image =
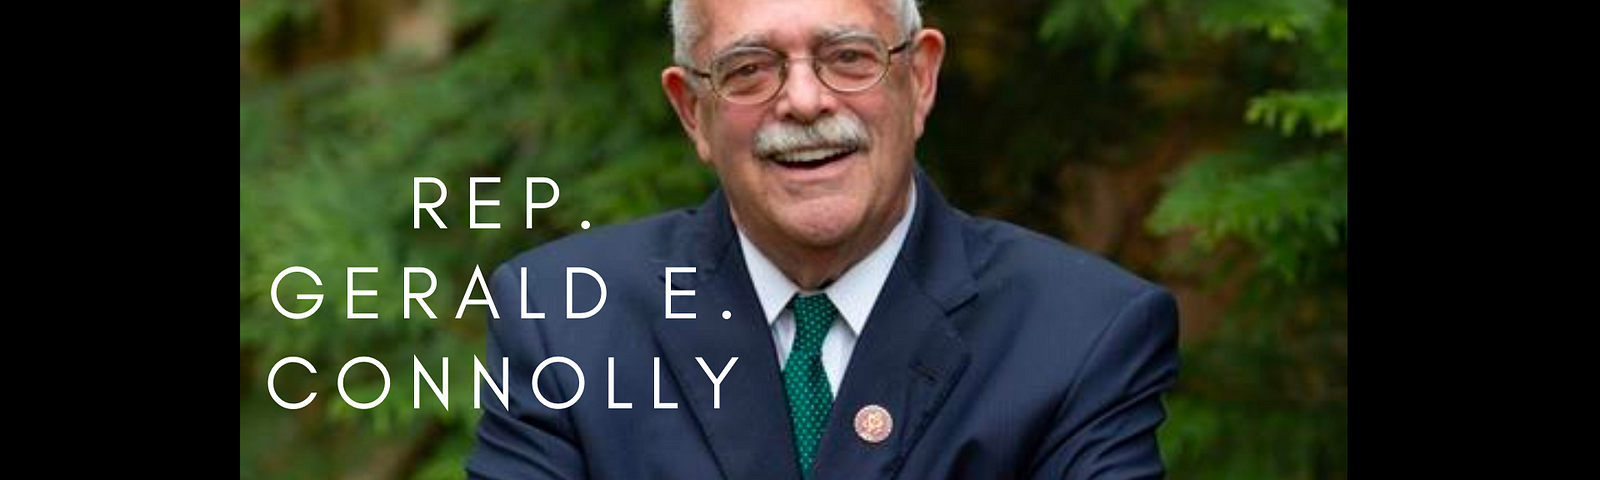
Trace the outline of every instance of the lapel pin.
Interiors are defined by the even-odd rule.
[[[889,436],[893,428],[893,419],[889,412],[881,406],[873,404],[861,408],[855,416],[854,425],[856,432],[863,441],[873,444],[881,443]]]

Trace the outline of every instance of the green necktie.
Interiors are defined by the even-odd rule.
[[[831,409],[832,395],[828,378],[820,359],[822,342],[838,311],[823,293],[809,296],[796,296],[791,304],[796,322],[796,331],[784,371],[784,381],[793,427],[793,435],[802,478],[809,478],[818,445]]]

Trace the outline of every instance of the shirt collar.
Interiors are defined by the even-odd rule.
[[[913,181],[907,197],[908,207],[889,235],[868,255],[845,271],[843,275],[823,290],[855,334],[859,335],[892,269],[894,261],[903,245],[916,205],[916,185]],[[748,238],[743,231],[739,230],[739,239],[751,279],[769,326],[775,322],[793,296],[802,291],[778,269]]]

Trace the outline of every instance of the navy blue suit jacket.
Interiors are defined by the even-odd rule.
[[[919,169],[917,207],[905,243],[856,344],[819,446],[812,479],[1144,479],[1164,476],[1155,434],[1165,415],[1160,396],[1172,385],[1177,371],[1177,311],[1167,292],[1097,257],[1015,225],[971,217],[949,206]],[[496,269],[490,288],[500,319],[489,319],[486,364],[495,383],[501,382],[501,357],[509,366],[509,410],[484,385],[477,443],[465,468],[472,478],[636,480],[665,479],[799,480],[782,380],[772,337],[751,283],[725,198],[719,191],[698,207],[562,238],[520,255]],[[601,275],[606,285],[604,307],[590,319],[567,319],[566,267],[588,267]],[[862,407],[876,404],[892,415],[893,431],[879,444],[858,437],[853,418]],[[553,355],[569,358],[583,370],[583,383],[571,367],[551,363],[537,379],[541,394],[554,403],[580,396],[572,407],[556,410],[541,404],[531,389],[536,365]],[[665,267],[696,267],[695,274],[672,274],[674,290],[695,290],[695,296],[673,296],[674,312],[695,312],[695,319],[665,319]],[[577,274],[570,293],[574,311],[587,311],[599,301],[600,289],[592,279]],[[720,408],[714,407],[716,393],[697,356],[715,373],[738,356],[720,386]],[[657,388],[661,402],[676,402],[678,409],[652,409]],[[527,311],[544,313],[547,319],[519,319],[525,299]],[[608,409],[608,395],[632,409]],[[528,285],[524,299],[519,276],[525,266]],[[608,364],[615,374],[608,389]]]

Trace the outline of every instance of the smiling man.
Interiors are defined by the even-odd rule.
[[[1161,398],[1177,376],[1177,311],[1171,295],[1095,256],[1010,224],[968,216],[949,205],[916,165],[915,146],[934,101],[946,41],[940,31],[924,28],[911,0],[674,0],[671,8],[676,62],[660,75],[663,88],[700,160],[715,171],[722,187],[701,206],[565,238],[520,255],[497,269],[491,290],[499,312],[539,311],[536,305],[593,304],[605,298],[605,308],[589,319],[524,320],[509,315],[490,321],[488,351],[493,382],[509,373],[511,406],[503,407],[488,392],[468,473],[479,478],[622,479],[1131,479],[1163,476],[1155,433],[1165,416]],[[608,399],[581,395],[585,380],[569,369],[531,375],[542,360],[557,356],[608,368]],[[605,279],[607,288],[565,284],[556,273],[566,266],[587,266]],[[532,400],[534,387],[553,402],[582,396],[569,407],[557,409]],[[740,359],[719,377],[706,366],[726,365]],[[692,273],[664,274],[671,267],[694,269]]]

